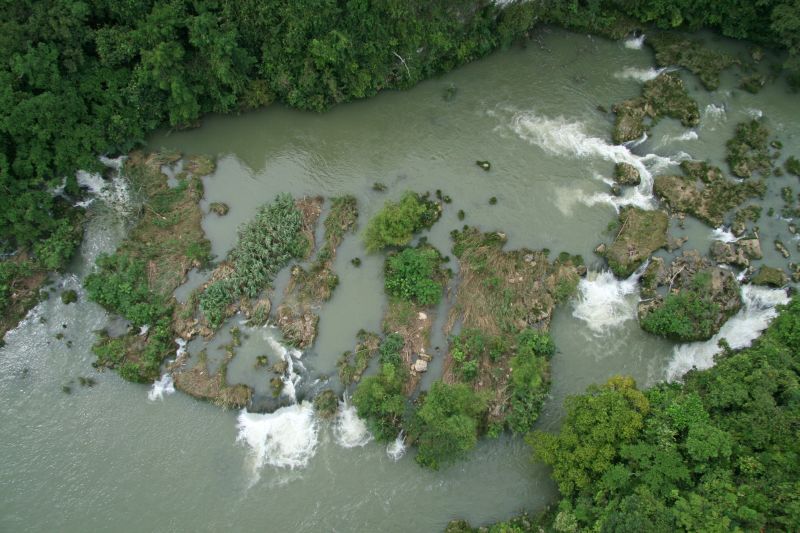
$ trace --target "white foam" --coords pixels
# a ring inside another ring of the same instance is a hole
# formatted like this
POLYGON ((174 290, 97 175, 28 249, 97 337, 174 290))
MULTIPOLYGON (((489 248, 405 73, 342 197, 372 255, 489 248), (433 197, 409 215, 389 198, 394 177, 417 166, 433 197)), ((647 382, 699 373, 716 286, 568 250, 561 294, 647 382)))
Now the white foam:
POLYGON ((725 243, 731 243, 740 240, 731 232, 730 228, 720 227, 713 230, 710 235, 710 240, 714 240, 721 241, 725 243))
POLYGON ((285 346, 276 339, 271 332, 265 332, 265 338, 275 354, 287 363, 287 370, 281 378, 283 384, 281 395, 288 397, 296 402, 296 387, 302 377, 295 371, 295 363, 300 369, 305 370, 302 364, 299 360, 302 356, 302 352, 297 349, 285 346))
POLYGON ((596 335, 603 335, 627 321, 635 318, 638 300, 637 295, 637 283, 643 269, 642 268, 625 280, 619 280, 609 271, 588 274, 586 278, 580 280, 578 287, 578 294, 573 303, 573 316, 584 321, 592 332, 596 335))
POLYGON ((695 140, 697 140, 699 137, 697 132, 693 130, 689 130, 679 135, 672 136, 668 135, 663 137, 659 143, 659 146, 663 146, 668 145, 675 142, 685 142, 695 140))
MULTIPOLYGON (((76 173, 76 178, 79 185, 88 189, 91 197, 86 200, 77 203, 75 207, 87 207, 96 199, 100 199, 113 209, 124 214, 129 213, 132 208, 131 197, 128 181, 122 174, 125 155, 114 159, 100 157, 100 161, 105 165, 116 170, 111 180, 106 180, 98 173, 91 173, 81 170, 76 173)), ((59 188, 63 192, 63 186, 59 188)))
POLYGON ((642 82, 650 81, 656 78, 661 74, 666 71, 666 67, 657 69, 652 67, 648 68, 626 67, 622 71, 614 73, 614 77, 620 79, 630 79, 642 82))
POLYGON ((253 460, 253 471, 257 479, 260 469, 265 465, 281 468, 297 469, 305 467, 314 455, 318 442, 318 426, 311 403, 306 402, 283 407, 270 414, 260 414, 250 413, 245 409, 240 412, 237 419, 238 436, 236 441, 245 443, 251 451, 253 460))
POLYGON ((173 394, 175 391, 172 375, 168 373, 164 373, 160 379, 154 382, 148 394, 148 398, 150 401, 163 400, 165 395, 173 394))
POLYGON ((706 105, 701 122, 702 128, 707 128, 712 131, 716 129, 716 126, 724 123, 727 119, 726 109, 723 104, 718 105, 713 103, 706 105))
POLYGON ((404 456, 406 450, 406 446, 403 433, 401 432, 393 442, 387 445, 386 452, 387 454, 392 460, 397 461, 404 456))
POLYGON ((693 368, 706 369, 714 365, 714 355, 720 351, 718 344, 719 340, 725 338, 732 349, 741 349, 749 346, 777 315, 776 306, 788 303, 790 299, 784 290, 744 285, 741 290, 744 305, 740 311, 723 325, 719 333, 707 341, 683 344, 675 347, 672 358, 666 370, 668 381, 680 379, 685 373, 693 368))
POLYGON ((369 432, 363 419, 358 416, 355 407, 348 404, 346 397, 340 404, 340 408, 337 414, 333 429, 336 440, 339 445, 345 448, 361 447, 365 445, 373 439, 373 435, 369 432))
POLYGON ((626 39, 623 43, 626 48, 631 49, 638 50, 642 49, 645 39, 645 34, 640 35, 626 39))
POLYGON ((763 111, 759 109, 753 108, 746 108, 745 111, 749 117, 750 116, 753 119, 760 119, 763 115, 763 111))
POLYGON ((633 154, 627 146, 610 144, 603 139, 586 134, 584 123, 567 121, 564 117, 551 118, 540 116, 530 112, 519 112, 513 116, 510 127, 520 138, 540 147, 547 152, 559 156, 602 159, 616 163, 628 163, 638 170, 641 180, 639 186, 626 188, 623 195, 618 197, 608 193, 598 193, 587 195, 579 191, 572 191, 572 196, 587 205, 608 204, 617 209, 626 205, 632 205, 645 209, 651 209, 656 206, 652 196, 653 174, 692 157, 682 152, 671 158, 653 154, 641 156, 633 154))

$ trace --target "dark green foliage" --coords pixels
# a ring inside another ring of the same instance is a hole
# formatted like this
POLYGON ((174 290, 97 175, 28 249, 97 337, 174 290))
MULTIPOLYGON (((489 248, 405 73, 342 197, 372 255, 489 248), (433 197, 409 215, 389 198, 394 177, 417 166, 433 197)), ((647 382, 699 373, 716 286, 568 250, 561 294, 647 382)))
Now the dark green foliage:
POLYGON ((413 234, 423 229, 429 228, 439 219, 441 212, 440 205, 424 196, 413 192, 407 191, 398 202, 387 201, 382 209, 369 221, 364 236, 365 244, 368 251, 375 252, 393 246, 404 246, 411 241, 413 234))
MULTIPOLYGON (((493 340, 478 329, 465 329, 458 335, 451 339, 451 345, 450 354, 462 379, 467 382, 471 382, 477 377, 479 364, 493 340)), ((493 361, 502 355, 502 351, 496 356, 492 357, 493 361)))
POLYGON ((12 302, 11 296, 12 292, 12 288, 16 280, 31 275, 34 266, 28 261, 9 261, 0 261, 0 313, 5 313, 7 308, 12 302))
POLYGON ((435 381, 425 396, 420 407, 415 412, 410 423, 409 436, 419 446, 416 460, 419 464, 433 469, 437 469, 465 456, 475 445, 486 407, 486 399, 476 393, 469 387, 463 384, 450 385, 440 381, 435 381))
POLYGON ((385 290, 389 295, 424 306, 430 306, 438 304, 442 296, 443 282, 446 278, 440 267, 442 256, 435 248, 426 245, 415 248, 407 248, 388 257, 385 264, 385 290))
POLYGON ((102 255, 97 261, 98 270, 87 277, 84 284, 90 299, 98 303, 106 309, 124 317, 137 327, 155 323, 159 318, 169 314, 169 309, 163 299, 149 290, 146 265, 142 260, 133 258, 124 254, 102 255))
MULTIPOLYGON (((377 440, 387 442, 392 440, 399 434, 404 414, 406 410, 406 398, 403 391, 407 376, 403 365, 398 365, 383 361, 378 375, 366 377, 360 382, 353 395, 353 403, 360 417, 365 419, 368 427, 377 440)), ((384 357, 382 351, 381 356, 382 362, 384 357)))
POLYGON ((555 353, 555 345, 548 334, 529 329, 525 329, 516 338, 516 352, 510 363, 511 371, 511 397, 510 401, 511 411, 506 420, 509 428, 516 433, 524 434, 530 431, 539 414, 541 407, 548 392, 550 383, 548 359, 555 353))
POLYGON ((785 167, 788 172, 796 176, 800 177, 800 160, 794 156, 790 156, 785 162, 785 167))
POLYGON ((329 419, 335 416, 339 407, 339 401, 334 391, 330 389, 326 389, 314 398, 313 405, 316 413, 323 418, 329 419))
POLYGON ((562 497, 553 526, 572 524, 575 530, 618 531, 794 531, 800 523, 800 445, 795 433, 800 421, 800 364, 800 299, 795 298, 753 346, 737 353, 725 352, 710 370, 688 372, 682 384, 663 384, 641 394, 630 379, 617 378, 603 387, 590 387, 586 394, 568 399, 568 416, 558 436, 536 433, 529 438, 539 457, 552 466, 562 497))
POLYGON ((61 293, 61 299, 64 304, 67 305, 78 301, 78 296, 76 290, 66 290, 61 293))
POLYGON ((302 217, 291 196, 286 193, 277 196, 273 203, 263 206, 254 219, 240 228, 237 246, 228 254, 233 268, 230 275, 209 285, 200 297, 200 308, 211 326, 218 327, 225 318, 226 307, 240 297, 254 298, 271 283, 275 276, 291 259, 305 256, 307 252, 308 242, 301 233, 302 217))
POLYGON ((714 301, 710 292, 711 276, 706 272, 699 272, 694 277, 690 286, 683 289, 679 292, 667 295, 662 305, 653 310, 643 317, 640 323, 644 330, 654 334, 681 341, 691 341, 709 339, 717 330, 716 326, 720 309, 719 304, 714 301))

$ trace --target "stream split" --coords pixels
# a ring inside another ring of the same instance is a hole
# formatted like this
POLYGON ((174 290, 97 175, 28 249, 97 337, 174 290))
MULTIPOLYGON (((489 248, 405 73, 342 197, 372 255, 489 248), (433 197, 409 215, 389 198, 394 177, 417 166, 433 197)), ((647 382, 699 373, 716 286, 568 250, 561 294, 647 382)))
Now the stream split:
MULTIPOLYGON (((204 179, 205 204, 218 201, 230 205, 228 216, 206 215, 202 223, 217 257, 224 257, 235 241, 236 228, 278 193, 357 196, 361 213, 359 229, 388 198, 395 199, 405 190, 446 192, 454 199, 426 237, 447 255, 451 247, 449 232, 467 223, 508 233, 508 248, 526 247, 583 254, 591 271, 571 304, 557 309, 550 329, 559 351, 552 360, 552 389, 536 427, 557 429, 565 397, 615 374, 631 374, 641 386, 677 376, 694 365, 708 367, 716 340, 680 346, 644 333, 636 323, 637 284, 600 271, 602 263, 591 251, 610 237, 603 231, 621 204, 652 207, 652 176, 694 156, 725 168, 723 147, 737 123, 762 113, 788 153, 800 152, 800 131, 795 100, 780 82, 768 85, 756 96, 735 89, 736 79, 726 71, 720 90, 707 93, 691 75, 681 72, 701 110, 700 126, 689 130, 673 120, 662 120, 643 141, 615 147, 609 140, 613 116, 595 109, 639 94, 642 81, 653 74, 651 53, 632 42, 612 42, 557 30, 545 30, 539 43, 500 53, 404 92, 337 107, 323 116, 275 107, 237 117, 209 117, 198 130, 154 136, 149 145, 218 156, 217 173, 204 179), (642 183, 619 198, 607 193, 615 162, 627 162, 641 171, 642 183), (493 162, 490 174, 475 166, 476 158, 493 162), (451 84, 459 89, 452 102, 441 97, 451 84), (370 189, 376 180, 389 185, 386 194, 370 189), (456 218, 458 209, 466 211, 465 223, 456 218)), ((101 251, 111 252, 125 233, 124 195, 115 189, 96 203, 80 256, 56 286, 78 290, 79 303, 65 306, 55 293, 36 307, 0 348, 0 412, 5 430, 0 438, 0 530, 204 531, 228 528, 304 531, 439 530, 453 517, 482 523, 505 518, 522 509, 538 510, 557 496, 547 468, 529 461, 529 449, 520 438, 484 439, 469 459, 436 473, 419 468, 397 442, 387 447, 372 440, 350 405, 330 425, 319 421, 301 396, 317 377, 334 375, 337 357, 352 346, 358 329, 379 330, 383 304, 382 256, 366 256, 359 237, 348 236, 339 249, 334 267, 341 281, 332 299, 321 309, 319 335, 313 348, 301 354, 281 347, 277 330, 241 328, 247 336, 228 370, 228 380, 267 390, 267 380, 253 371, 254 358, 265 351, 295 364, 295 376, 283 394, 297 394, 300 401, 267 415, 225 411, 173 391, 168 378, 151 388, 127 383, 111 372, 96 374, 91 366, 94 331, 108 326, 109 315, 87 299, 80 283, 101 251), (76 385, 78 377, 90 375, 98 381, 92 388, 76 385), (360 269, 349 264, 353 256, 364 260, 360 269)), ((749 343, 786 298, 782 291, 744 287, 744 308, 721 332, 735 348, 749 343)), ((776 237, 792 243, 785 221, 765 216, 760 220, 765 264, 785 265, 769 243, 776 237)), ((684 249, 708 250, 714 231, 689 219, 684 229, 672 228, 673 235, 690 237, 684 249)), ((796 177, 769 177, 765 206, 780 206, 780 187, 796 184, 796 177)), ((421 386, 427 387, 440 373, 441 357, 436 357, 421 386)), ((430 345, 445 347, 441 326, 435 326, 430 345)), ((718 46, 743 54, 746 44, 721 42, 718 46)), ((204 342, 195 340, 185 348, 194 356, 204 342)))

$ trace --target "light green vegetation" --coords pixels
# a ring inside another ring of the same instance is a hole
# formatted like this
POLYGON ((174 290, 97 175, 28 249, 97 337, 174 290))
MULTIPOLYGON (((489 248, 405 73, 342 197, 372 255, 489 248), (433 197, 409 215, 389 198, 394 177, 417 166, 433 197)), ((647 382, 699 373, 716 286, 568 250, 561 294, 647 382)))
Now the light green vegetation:
POLYGON ((369 252, 376 252, 386 248, 404 246, 410 242, 414 233, 430 227, 437 221, 441 213, 441 205, 428 199, 426 195, 421 195, 407 190, 398 202, 387 201, 382 209, 369 222, 365 231, 364 238, 365 246, 369 252))

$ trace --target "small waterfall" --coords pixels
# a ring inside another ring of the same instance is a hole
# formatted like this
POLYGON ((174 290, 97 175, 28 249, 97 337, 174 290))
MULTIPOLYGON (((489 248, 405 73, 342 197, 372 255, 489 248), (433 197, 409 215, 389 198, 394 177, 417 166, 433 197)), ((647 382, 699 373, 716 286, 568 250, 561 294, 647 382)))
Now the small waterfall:
POLYGON ((578 286, 578 294, 573 303, 573 316, 584 321, 592 332, 596 335, 603 335, 627 321, 635 318, 638 300, 636 296, 638 288, 637 283, 643 271, 642 267, 625 280, 619 280, 609 271, 604 271, 597 273, 589 273, 586 278, 581 279, 578 286))
POLYGON ((301 369, 305 369, 299 359, 302 357, 302 352, 298 349, 286 347, 282 344, 273 336, 271 332, 265 333, 265 338, 275 354, 287 363, 287 370, 281 378, 283 382, 283 388, 281 394, 290 398, 295 402, 297 401, 296 392, 296 387, 302 376, 295 372, 295 364, 301 369))
POLYGON ((638 50, 642 49, 645 39, 645 34, 640 34, 642 35, 630 37, 623 42, 624 46, 629 49, 638 50))
POLYGON ((629 79, 641 82, 644 82, 652 80, 656 78, 661 74, 668 70, 666 66, 658 69, 652 67, 648 68, 626 67, 622 71, 614 73, 614 77, 618 79, 629 79))
POLYGON ((628 146, 610 144, 601 138, 592 136, 586 133, 584 124, 580 122, 569 122, 563 116, 553 119, 528 112, 519 112, 512 117, 510 128, 521 138, 553 155, 583 158, 598 158, 617 163, 628 163, 638 170, 641 178, 640 186, 626 188, 623 196, 618 197, 608 193, 598 193, 587 195, 580 192, 571 191, 570 196, 587 205, 608 204, 618 210, 622 206, 631 205, 650 210, 655 207, 652 194, 653 174, 691 158, 688 154, 681 152, 671 158, 653 154, 641 156, 632 153, 628 146))
POLYGON ((160 379, 154 382, 148 394, 148 398, 150 401, 163 400, 165 395, 173 394, 175 391, 172 375, 169 373, 164 373, 160 379))
MULTIPOLYGON (((115 172, 111 180, 107 181, 98 173, 91 173, 84 171, 77 171, 76 176, 79 185, 88 189, 91 195, 88 199, 78 203, 75 207, 87 207, 96 199, 101 199, 111 208, 122 214, 130 214, 132 207, 131 196, 128 182, 122 173, 125 157, 124 155, 114 159, 100 157, 100 161, 109 168, 113 168, 115 172)), ((63 191, 63 187, 60 188, 57 192, 63 191)))
POLYGON ((250 413, 245 409, 240 412, 237 419, 237 427, 238 431, 237 442, 244 442, 253 453, 253 472, 257 481, 262 466, 269 465, 280 468, 296 469, 305 467, 314 455, 318 442, 318 426, 312 405, 308 401, 280 408, 273 413, 265 414, 250 413))
POLYGON ((252 452, 253 464, 254 482, 259 479, 259 471, 265 465, 281 468, 298 469, 306 466, 315 453, 318 442, 318 424, 312 404, 305 401, 297 403, 296 388, 302 378, 294 368, 304 370, 301 360, 302 351, 282 345, 269 328, 265 333, 264 337, 274 353, 287 363, 287 368, 281 378, 284 384, 282 394, 291 399, 294 403, 267 414, 250 413, 244 408, 238 415, 238 431, 237 442, 244 442, 252 452))
POLYGON ((340 403, 340 408, 335 421, 333 429, 336 440, 339 445, 345 448, 361 447, 365 445, 374 438, 368 430, 364 421, 358 417, 355 407, 348 404, 346 395, 340 403))
POLYGON ((707 128, 711 131, 715 131, 716 126, 726 122, 727 118, 726 110, 724 106, 711 103, 707 105, 704 110, 701 122, 702 128, 707 128))
POLYGON ((740 240, 731 232, 730 228, 724 227, 720 227, 713 230, 710 235, 710 240, 716 240, 721 241, 725 243, 731 243, 740 240))
POLYGON ((783 289, 772 289, 748 285, 744 285, 741 290, 744 305, 738 313, 726 322, 718 333, 708 341, 689 343, 676 346, 666 371, 668 381, 677 380, 694 367, 700 370, 710 368, 714 363, 713 357, 720 351, 718 344, 719 340, 724 338, 733 349, 741 349, 749 346, 777 315, 776 306, 787 303, 791 300, 783 289))
POLYGON ((386 451, 387 455, 394 461, 397 461, 404 456, 406 449, 403 432, 401 432, 393 442, 387 445, 386 451))

